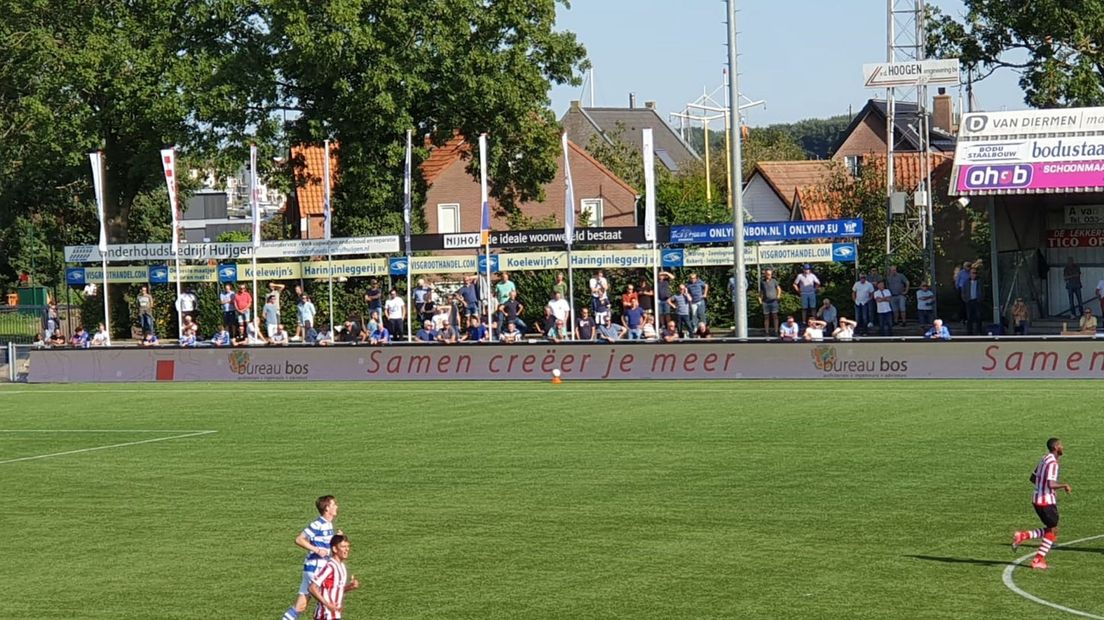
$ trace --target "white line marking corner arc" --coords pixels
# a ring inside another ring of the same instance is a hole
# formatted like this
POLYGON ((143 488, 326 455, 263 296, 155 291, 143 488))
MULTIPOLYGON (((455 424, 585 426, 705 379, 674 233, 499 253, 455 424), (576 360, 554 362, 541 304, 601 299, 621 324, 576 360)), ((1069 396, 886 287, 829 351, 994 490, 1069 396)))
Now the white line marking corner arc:
MULTIPOLYGON (((1104 620, 1104 616, 1098 615, 1064 606, 1041 598, 1025 591, 1015 584, 1013 578, 1013 571, 1027 559, 1035 555, 1034 551, 1019 558, 1004 569, 1002 579, 1005 586, 1016 594, 1028 600, 1047 607, 1073 615, 1096 620, 1104 620)), ((1104 533, 1054 545, 1056 548, 1070 546, 1081 543, 1104 538, 1104 533)))

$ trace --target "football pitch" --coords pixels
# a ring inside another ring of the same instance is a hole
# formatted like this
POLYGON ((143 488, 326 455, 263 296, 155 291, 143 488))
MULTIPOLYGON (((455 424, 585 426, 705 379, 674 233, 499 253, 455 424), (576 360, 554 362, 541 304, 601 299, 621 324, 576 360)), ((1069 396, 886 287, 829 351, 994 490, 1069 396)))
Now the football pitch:
POLYGON ((0 567, 0 618, 278 618, 295 597, 303 556, 292 540, 314 517, 314 498, 333 493, 341 504, 336 523, 353 542, 348 566, 362 586, 346 598, 346 618, 1045 618, 1104 617, 1104 526, 1104 419, 1100 414, 1101 386, 1095 382, 891 381, 792 382, 332 383, 0 387, 0 485, 6 556, 0 567), (1047 573, 1010 565, 1034 547, 1009 550, 1012 530, 1037 526, 1028 478, 1052 434, 1064 439, 1061 478, 1073 485, 1073 495, 1061 495, 1061 543, 1089 539, 1052 551, 1047 573))

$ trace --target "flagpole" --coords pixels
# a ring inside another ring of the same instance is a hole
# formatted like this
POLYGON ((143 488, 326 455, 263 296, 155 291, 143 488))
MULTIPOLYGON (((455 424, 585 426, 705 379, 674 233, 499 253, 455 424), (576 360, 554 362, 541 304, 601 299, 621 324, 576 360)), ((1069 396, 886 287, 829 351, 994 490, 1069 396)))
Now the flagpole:
MULTIPOLYGON (((331 238, 332 233, 331 188, 330 151, 330 141, 325 139, 324 144, 324 237, 328 242, 331 238)), ((328 296, 329 329, 332 336, 334 327, 333 300, 333 287, 332 254, 327 254, 328 296)))
POLYGON ((257 197, 256 169, 257 151, 256 145, 250 145, 250 197, 252 221, 252 243, 253 247, 252 258, 252 297, 253 305, 251 319, 256 323, 258 305, 257 290, 257 251, 261 243, 259 208, 257 197))
POLYGON ((413 323, 412 288, 412 273, 411 224, 412 160, 412 130, 408 129, 406 137, 407 139, 404 169, 404 203, 403 207, 404 223, 404 235, 406 259, 407 325, 407 341, 412 343, 414 334, 413 323))
MULTIPOLYGON (((481 233, 484 246, 485 266, 485 273, 487 285, 486 313, 487 325, 489 330, 492 323, 492 310, 495 304, 491 300, 493 296, 493 287, 491 283, 490 238, 490 218, 487 166, 487 134, 483 133, 479 136, 481 196, 481 233)), ((503 327, 500 326, 500 333, 503 327)))
POLYGON ((93 172, 94 189, 100 227, 99 242, 99 249, 101 254, 103 287, 102 292, 104 320, 104 325, 108 340, 107 344, 110 345, 111 328, 108 295, 107 235, 106 231, 104 186, 105 176, 105 160, 102 152, 98 151, 90 154, 93 172))
POLYGON ((575 221, 575 214, 574 210, 575 204, 573 184, 570 167, 568 137, 565 131, 561 137, 564 162, 565 188, 564 221, 564 238, 567 252, 568 272, 569 298, 570 309, 569 318, 571 324, 568 329, 569 339, 574 339, 575 311, 573 276, 572 251, 575 221))
POLYGON ((653 281, 652 285, 653 299, 653 312, 657 322, 656 326, 657 332, 662 328, 658 323, 659 319, 659 310, 657 298, 655 294, 658 287, 658 273, 659 263, 656 220, 655 178, 653 132, 651 128, 643 128, 642 144, 645 186, 645 214, 644 229, 645 239, 652 242, 653 281))

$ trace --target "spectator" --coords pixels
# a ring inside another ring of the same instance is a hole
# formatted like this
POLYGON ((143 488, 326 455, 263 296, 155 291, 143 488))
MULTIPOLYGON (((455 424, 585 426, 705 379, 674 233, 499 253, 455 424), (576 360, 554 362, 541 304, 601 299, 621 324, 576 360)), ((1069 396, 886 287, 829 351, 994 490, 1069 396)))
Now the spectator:
POLYGON ((1082 316, 1079 322, 1079 331, 1085 334, 1094 335, 1098 328, 1098 322, 1091 309, 1092 308, 1084 308, 1082 316))
POLYGON ((451 325, 455 326, 459 331, 465 323, 462 318, 466 315, 464 302, 458 292, 454 292, 448 296, 447 304, 449 311, 449 318, 451 325))
POLYGON ((699 278, 697 273, 691 273, 687 284, 686 289, 690 296, 690 315, 691 325, 701 322, 708 323, 707 309, 706 305, 710 286, 699 278))
POLYGON ((221 325, 219 329, 211 339, 211 344, 216 347, 222 347, 231 346, 231 337, 226 325, 221 325))
MULTIPOLYGON (((54 331, 57 330, 60 324, 60 320, 57 305, 53 300, 48 300, 44 318, 44 329, 48 340, 54 331)), ((152 323, 152 316, 151 318, 151 325, 152 323)))
POLYGON ((1018 335, 1027 335, 1030 324, 1030 315, 1028 306, 1024 302, 1022 297, 1017 297, 1010 310, 1014 333, 1018 335))
POLYGON ((699 322, 693 334, 693 337, 701 339, 707 339, 711 338, 711 332, 705 322, 699 322))
POLYGON ((481 318, 477 315, 473 315, 469 317, 469 324, 467 329, 461 340, 467 342, 486 342, 490 340, 490 336, 489 331, 486 326, 482 323, 481 318))
POLYGON ((885 281, 887 288, 891 294, 891 305, 894 316, 893 318, 896 324, 902 327, 906 325, 906 318, 907 296, 909 291, 910 283, 906 276, 898 271, 896 266, 890 266, 885 281))
POLYGON ((775 278, 773 270, 767 268, 759 285, 758 299, 762 307, 766 333, 767 337, 779 335, 779 327, 780 299, 783 291, 779 283, 775 278))
POLYGON ((502 305, 505 311, 505 322, 508 324, 513 323, 520 332, 524 332, 526 328, 524 321, 520 317, 524 312, 525 306, 518 299, 517 290, 511 292, 509 298, 502 305))
POLYGON ((671 314, 671 307, 668 302, 672 294, 671 289, 671 283, 674 277, 671 273, 661 270, 658 274, 658 280, 655 291, 657 304, 656 309, 657 319, 660 323, 665 324, 664 318, 671 314))
POLYGON ((873 295, 875 291, 875 286, 868 278, 866 274, 860 273, 859 280, 852 286, 852 297, 855 309, 857 328, 860 333, 865 335, 869 329, 873 327, 872 304, 873 295))
POLYGON ((506 329, 501 333, 500 342, 511 344, 519 342, 521 339, 522 334, 517 328, 516 323, 506 322, 506 329))
POLYGON ((1104 316, 1104 276, 1099 281, 1096 287, 1095 291, 1100 305, 1101 311, 1102 316, 1104 316))
POLYGON ((619 325, 613 323, 608 313, 604 317, 603 322, 598 325, 597 332, 597 341, 604 342, 612 343, 620 340, 622 334, 623 328, 619 325))
POLYGON ((317 330, 315 334, 314 333, 313 343, 318 346, 332 346, 334 343, 334 336, 328 327, 324 327, 320 330, 317 330))
POLYGON ((556 319, 551 329, 548 330, 545 334, 545 338, 556 343, 560 343, 569 337, 569 332, 566 326, 566 322, 561 319, 556 319))
POLYGON ((178 297, 175 304, 175 308, 180 316, 195 315, 197 306, 197 298, 193 291, 190 287, 183 290, 178 297))
POLYGON ((314 320, 316 313, 316 309, 309 295, 303 293, 297 306, 297 334, 290 339, 293 341, 301 341, 304 336, 314 328, 314 320))
POLYGON ((361 336, 363 330, 353 317, 348 317, 344 322, 340 332, 340 341, 351 344, 356 344, 363 340, 361 336))
POLYGON ((364 326, 363 332, 369 335, 378 330, 382 324, 382 320, 379 312, 374 311, 371 312, 368 320, 364 326))
POLYGON ((182 320, 182 326, 183 330, 190 329, 194 331, 198 334, 199 332, 199 328, 198 324, 194 321, 192 315, 189 314, 184 316, 182 320))
POLYGON ((192 327, 186 327, 183 331, 178 343, 179 347, 189 347, 193 348, 197 346, 197 338, 195 329, 192 327))
POLYGON ((647 313, 655 313, 655 294, 651 284, 646 278, 641 280, 637 293, 640 306, 647 313))
POLYGON ((159 345, 159 341, 155 333, 155 332, 146 330, 143 334, 143 337, 141 341, 141 346, 146 347, 153 347, 159 345))
POLYGON ((416 342, 421 343, 430 343, 436 341, 437 333, 433 326, 432 320, 424 320, 421 329, 418 330, 416 334, 416 342))
POLYGON ((605 321, 605 319, 610 317, 611 311, 611 306, 609 298, 606 292, 603 289, 596 298, 592 298, 592 303, 596 322, 600 325, 605 321))
POLYGON ((947 341, 951 340, 951 335, 949 329, 946 327, 941 319, 934 319, 932 325, 924 334, 924 338, 930 340, 940 340, 947 341))
POLYGON ((622 314, 632 306, 632 301, 635 300, 639 303, 639 297, 633 284, 629 283, 626 287, 626 291, 621 295, 621 310, 622 314))
POLYGON ((36 333, 35 338, 31 345, 35 349, 43 349, 48 348, 49 344, 43 334, 42 332, 36 333))
POLYGON ((679 330, 674 319, 669 319, 665 328, 659 333, 659 340, 664 343, 670 343, 678 341, 680 339, 679 330))
POLYGON ((597 300, 603 296, 608 295, 609 288, 609 284, 602 270, 598 270, 593 278, 589 278, 588 287, 591 293, 592 299, 592 306, 594 310, 596 318, 598 318, 597 300))
POLYGON ((555 275, 555 281, 550 291, 553 297, 556 293, 560 293, 561 297, 567 299, 569 296, 568 284, 565 280, 564 274, 558 271, 555 275))
POLYGON ((816 275, 812 272, 810 264, 804 264, 802 273, 797 276, 793 284, 793 288, 800 296, 804 318, 807 319, 814 316, 817 308, 817 293, 821 287, 821 283, 816 275))
POLYGON ((260 318, 256 318, 246 326, 247 344, 252 345, 263 345, 269 343, 260 324, 260 318))
POLYGON ((282 292, 286 289, 286 286, 280 283, 276 282, 269 282, 268 286, 269 288, 269 295, 275 297, 276 304, 279 306, 280 304, 282 292))
POLYGON ((444 326, 445 322, 450 322, 449 309, 447 305, 438 305, 435 309, 435 313, 432 319, 435 332, 439 332, 444 326))
POLYGON ((780 328, 780 339, 784 341, 791 342, 796 341, 799 336, 800 327, 792 315, 788 315, 785 323, 782 324, 780 328))
POLYGON ((839 341, 849 341, 854 338, 857 322, 840 316, 839 321, 839 326, 833 332, 833 337, 839 341))
POLYGON ((656 329, 654 315, 650 314, 646 314, 644 318, 644 323, 642 329, 642 336, 644 341, 654 341, 659 337, 656 329))
POLYGON ((237 319, 234 304, 234 299, 235 295, 232 283, 226 283, 223 290, 219 295, 219 299, 223 317, 223 324, 227 330, 233 330, 237 324, 237 319))
MULTIPOLYGON (((412 299, 415 315, 419 321, 424 321, 431 318, 433 313, 433 287, 423 278, 419 278, 415 287, 412 292, 412 299)), ((466 286, 469 284, 469 278, 465 277, 464 281, 466 286)))
POLYGON ((98 288, 97 283, 88 281, 83 289, 83 293, 85 297, 94 297, 98 295, 98 288))
POLYGON ((1083 314, 1082 283, 1082 273, 1079 265, 1075 262, 1074 258, 1070 255, 1063 270, 1063 275, 1069 303, 1069 312, 1070 318, 1076 318, 1083 314))
POLYGON ((884 280, 877 283, 873 297, 876 307, 879 329, 879 335, 885 337, 892 336, 892 325, 893 313, 891 300, 893 294, 887 289, 884 280))
POLYGON ((234 333, 231 343, 232 346, 244 346, 248 344, 248 336, 247 338, 245 327, 241 326, 237 326, 236 330, 234 333))
POLYGON ((645 314, 643 309, 639 305, 639 299, 634 295, 631 299, 629 307, 624 310, 622 317, 622 324, 627 330, 629 340, 640 340, 642 337, 642 327, 645 314))
POLYGON ((934 316, 935 294, 930 288, 929 282, 924 282, 916 293, 918 318, 921 327, 925 327, 930 326, 933 322, 934 316))
POLYGON ((968 335, 982 334, 982 322, 981 315, 984 296, 983 284, 978 278, 978 272, 977 268, 971 268, 966 281, 961 290, 962 297, 966 304, 966 311, 967 331, 968 335))
POLYGON ((459 339, 459 335, 455 328, 451 326, 451 323, 446 319, 437 333, 437 342, 445 344, 453 344, 457 343, 459 339))
POLYGON ((955 286, 960 302, 960 320, 964 325, 967 321, 967 303, 964 291, 967 282, 970 278, 970 273, 972 266, 970 262, 966 261, 957 271, 955 275, 955 286))
POLYGON ((548 304, 557 320, 564 321, 566 323, 570 322, 571 308, 569 303, 558 291, 553 293, 553 297, 548 304))
POLYGON ((90 347, 105 347, 110 346, 110 342, 108 334, 104 324, 99 322, 97 331, 93 335, 90 342, 90 347))
POLYGON ((289 342, 289 337, 285 329, 283 324, 277 324, 269 339, 269 344, 277 346, 287 346, 289 342))
POLYGON ((386 302, 385 306, 385 310, 387 317, 387 326, 390 333, 398 337, 403 337, 406 331, 406 312, 405 301, 398 294, 397 289, 391 289, 389 293, 389 298, 386 302))
POLYGON ((583 307, 580 311, 580 316, 576 324, 575 339, 579 341, 589 342, 594 340, 595 336, 596 326, 594 321, 590 314, 590 308, 583 307))
POLYGON ((265 304, 262 309, 262 313, 265 323, 265 329, 264 333, 267 339, 271 339, 277 328, 280 323, 280 313, 277 296, 270 293, 267 298, 265 304))
POLYGON ((819 342, 824 340, 824 333, 827 326, 827 322, 814 318, 810 318, 807 323, 803 337, 806 342, 819 342))
POLYGON ((480 308, 477 282, 477 278, 473 276, 468 276, 464 278, 464 283, 458 291, 459 298, 465 309, 467 316, 478 316, 480 313, 480 308))
POLYGON ((875 269, 873 268, 869 270, 868 279, 871 284, 876 287, 879 282, 883 282, 884 280, 880 273, 875 269))
POLYGON ((552 311, 551 307, 546 305, 544 308, 544 314, 541 318, 534 322, 532 331, 542 335, 546 334, 549 330, 553 328, 555 324, 556 318, 552 311))
POLYGON ((693 328, 691 323, 690 295, 687 289, 686 285, 679 285, 678 292, 670 297, 668 301, 670 307, 674 309, 680 335, 688 336, 693 328))
MULTIPOLYGON (((148 286, 141 286, 139 295, 136 298, 140 325, 140 329, 144 332, 155 332, 153 313, 154 303, 153 297, 149 294, 148 286)), ((53 331, 48 326, 47 331, 53 331)))
POLYGON ((371 279, 369 283, 369 288, 366 290, 364 298, 369 315, 372 311, 379 312, 382 316, 383 308, 383 292, 377 279, 371 279))
POLYGON ((236 317, 237 322, 239 326, 245 326, 251 324, 253 320, 252 313, 253 299, 245 284, 240 284, 233 300, 236 317))
POLYGON ((516 291, 516 286, 510 279, 508 272, 501 272, 497 275, 499 276, 499 281, 495 286, 495 293, 498 303, 504 303, 510 298, 510 294, 512 291, 516 291))
POLYGON ((74 348, 88 348, 90 343, 89 335, 83 326, 78 326, 69 341, 69 345, 74 348))
POLYGON ((51 348, 62 347, 66 346, 66 339, 62 330, 60 329, 55 329, 48 340, 51 348))
POLYGON ((368 341, 370 345, 377 345, 390 344, 392 341, 392 335, 387 326, 380 324, 374 331, 369 334, 368 341))
POLYGON ((825 323, 824 329, 826 333, 833 333, 835 329, 838 315, 838 311, 829 298, 824 298, 821 307, 817 310, 816 318, 825 323))

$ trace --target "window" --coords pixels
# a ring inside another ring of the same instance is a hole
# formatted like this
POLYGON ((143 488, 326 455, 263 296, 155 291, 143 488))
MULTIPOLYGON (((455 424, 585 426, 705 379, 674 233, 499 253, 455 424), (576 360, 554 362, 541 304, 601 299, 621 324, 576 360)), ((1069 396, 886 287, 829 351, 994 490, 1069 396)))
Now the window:
POLYGON ((598 198, 596 199, 585 199, 581 200, 579 221, 582 226, 587 227, 601 227, 603 224, 603 199, 598 198))
POLYGON ((450 234, 460 232, 460 205, 455 203, 449 204, 437 204, 437 215, 438 219, 437 230, 437 234, 450 234))
POLYGON ((846 167, 848 171, 854 178, 858 178, 862 173, 863 155, 852 155, 844 158, 846 167))

